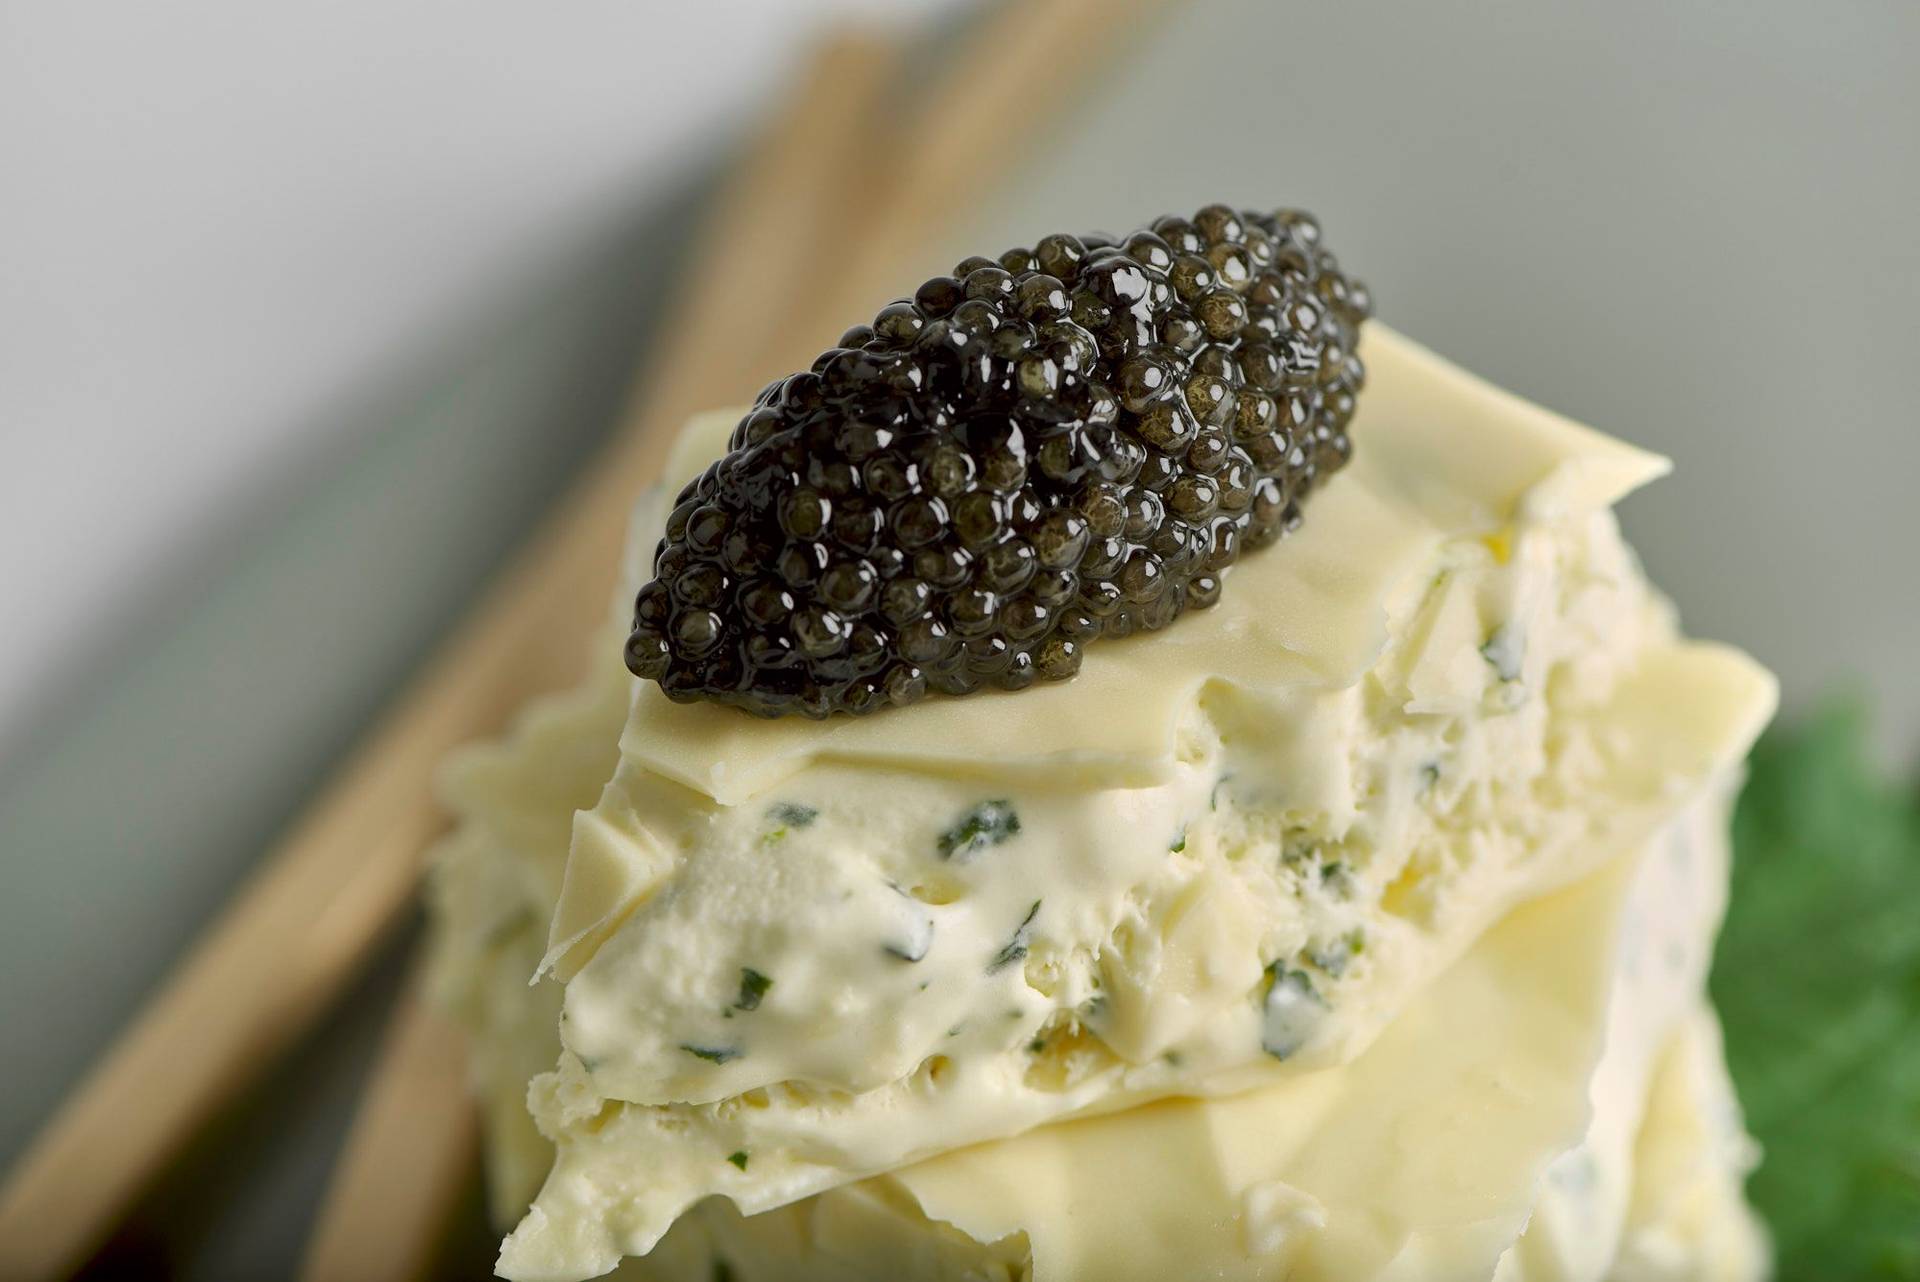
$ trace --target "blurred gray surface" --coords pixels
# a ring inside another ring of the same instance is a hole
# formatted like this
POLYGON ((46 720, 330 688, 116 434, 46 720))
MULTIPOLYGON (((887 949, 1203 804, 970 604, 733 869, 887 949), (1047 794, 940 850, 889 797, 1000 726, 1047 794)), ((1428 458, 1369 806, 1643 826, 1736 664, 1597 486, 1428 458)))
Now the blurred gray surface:
MULTIPOLYGON (((347 441, 229 520, 178 574, 127 603, 116 642, 104 646, 85 683, 65 693, 62 718, 36 728, 30 748, 0 761, 0 841, 8 882, 0 901, 0 1059, 0 1164, 10 1164, 46 1112, 127 1019, 162 971, 215 912, 238 879, 558 493, 624 405, 651 302, 667 293, 708 179, 692 174, 673 192, 635 193, 628 217, 412 361, 404 374, 343 410, 347 441)), ((390 966, 262 1093, 144 1209, 111 1260, 141 1277, 169 1262, 194 1261, 189 1277, 290 1276, 396 972, 390 966), (228 1205, 207 1207, 207 1188, 228 1205)))
POLYGON ((1318 212, 1344 265, 1372 285, 1379 318, 1510 389, 1675 458, 1676 472, 1624 505, 1626 529, 1694 632, 1743 644, 1782 674, 1789 706, 1857 682, 1875 701, 1885 750, 1907 758, 1920 732, 1920 280, 1920 6, 1901 0, 1824 4, 1622 1, 1606 4, 1232 3, 1196 4, 1107 93, 1087 126, 972 227, 958 254, 1030 241, 1050 229, 1114 228, 1209 201, 1304 205, 1318 212))
MULTIPOLYGON (((1519 392, 1675 457, 1679 471, 1627 505, 1628 530, 1695 632, 1743 643, 1783 674, 1790 706, 1855 682, 1875 700, 1888 754, 1909 756, 1920 734, 1920 575, 1919 433, 1920 241, 1911 228, 1920 200, 1920 8, 1899 0, 1842 4, 1290 4, 1204 0, 1180 11, 1009 195, 982 212, 941 259, 1028 242, 1047 230, 1116 227, 1210 200, 1305 204, 1319 211, 1344 262, 1372 285, 1382 319, 1519 392)), ((173 954, 607 424, 683 220, 654 194, 624 230, 581 248, 576 272, 508 299, 420 366, 418 383, 369 391, 354 449, 316 460, 155 589, 28 753, 0 763, 0 842, 11 885, 0 901, 0 1047, 11 1088, 0 1103, 0 1155, 9 1157, 173 954)), ((311 1112, 279 1142, 241 1146, 251 1196, 276 1204, 239 1218, 270 1232, 199 1226, 227 1249, 198 1255, 197 1277, 284 1271, 338 1131, 311 1112)), ((342 1055, 316 1096, 344 1117, 354 1057, 342 1055)), ((365 1044, 366 1012, 335 1026, 341 1045, 365 1044)))

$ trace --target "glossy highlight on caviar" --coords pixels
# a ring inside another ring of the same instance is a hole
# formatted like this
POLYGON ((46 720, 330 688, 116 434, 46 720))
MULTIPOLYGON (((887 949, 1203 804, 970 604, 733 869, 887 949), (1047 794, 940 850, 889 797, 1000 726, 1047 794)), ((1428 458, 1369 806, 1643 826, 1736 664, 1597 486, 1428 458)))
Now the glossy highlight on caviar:
POLYGON ((1342 275, 1312 216, 1292 209, 1260 214, 1211 204, 1190 218, 1164 217, 1123 239, 1053 235, 995 259, 972 257, 847 333, 807 371, 771 383, 733 433, 728 453, 680 492, 636 605, 626 664, 675 699, 726 702, 762 716, 856 714, 917 701, 931 690, 953 695, 1072 677, 1091 641, 1159 628, 1215 602, 1237 557, 1297 528, 1305 498, 1352 454, 1347 429, 1365 374, 1354 347, 1371 305, 1364 287, 1342 275))

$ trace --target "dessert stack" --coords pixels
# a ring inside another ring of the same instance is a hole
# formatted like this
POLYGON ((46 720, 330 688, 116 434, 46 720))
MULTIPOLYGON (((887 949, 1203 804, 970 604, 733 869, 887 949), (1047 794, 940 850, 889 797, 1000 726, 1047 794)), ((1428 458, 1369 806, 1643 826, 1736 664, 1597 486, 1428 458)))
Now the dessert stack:
POLYGON ((1757 1278, 1767 1252, 1739 1188, 1753 1156, 1729 1088, 1703 983, 1727 884, 1727 809, 1745 751, 1773 708, 1772 679, 1736 650, 1686 639, 1619 533, 1611 507, 1666 462, 1500 392, 1379 324, 1306 215, 1207 208, 1121 238, 1055 236, 931 281, 748 407, 695 418, 634 519, 627 578, 582 687, 529 706, 506 739, 467 750, 446 772, 457 824, 433 876, 436 990, 471 1032, 504 1277, 732 1279, 1757 1278))

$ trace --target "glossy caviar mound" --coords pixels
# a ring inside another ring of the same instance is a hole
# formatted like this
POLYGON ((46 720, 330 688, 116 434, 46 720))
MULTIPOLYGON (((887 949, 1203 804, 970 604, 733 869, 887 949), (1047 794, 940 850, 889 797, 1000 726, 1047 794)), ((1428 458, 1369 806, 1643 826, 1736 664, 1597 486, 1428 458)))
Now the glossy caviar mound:
POLYGON ((676 700, 717 700, 766 716, 856 714, 914 702, 931 690, 954 695, 1072 677, 1093 640, 1159 628, 1217 601, 1234 560, 1296 528, 1305 498, 1351 456, 1347 427, 1365 376, 1354 345, 1370 306, 1365 288, 1341 274, 1311 215, 1289 209, 1263 215, 1211 204, 1190 218, 1166 217, 1123 239, 1053 235, 994 259, 970 258, 847 333, 808 370, 770 384, 735 430, 727 453, 680 493, 655 556, 654 577, 638 592, 626 662, 676 700))

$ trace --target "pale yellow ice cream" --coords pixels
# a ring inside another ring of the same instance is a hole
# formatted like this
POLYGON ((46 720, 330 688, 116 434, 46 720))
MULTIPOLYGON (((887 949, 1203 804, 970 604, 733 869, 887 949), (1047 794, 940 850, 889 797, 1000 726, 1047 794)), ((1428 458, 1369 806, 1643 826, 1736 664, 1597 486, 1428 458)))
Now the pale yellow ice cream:
MULTIPOLYGON (((502 1257, 510 1277, 582 1277, 644 1252, 700 1197, 720 1193, 746 1211, 795 1207, 727 1230, 745 1244, 791 1220, 851 1217, 868 1239, 924 1201, 856 1181, 1040 1145, 1060 1118, 1133 1108, 1075 1128, 1109 1128, 1153 1154, 1161 1118, 1353 1076, 1440 999, 1422 991, 1500 917, 1646 845, 1722 780, 1770 709, 1771 682, 1737 653, 1678 640, 1605 509, 1664 464, 1494 391, 1385 330, 1373 330, 1355 463, 1319 496, 1302 532, 1234 569, 1221 605, 1156 635, 1102 643, 1072 684, 927 703, 858 721, 760 723, 726 708, 675 705, 626 679, 609 634, 587 688, 533 711, 510 744, 469 755, 450 786, 464 817, 436 876, 442 988, 480 1036, 476 1064, 490 1107, 496 1209, 509 1215, 546 1184, 502 1257), (1249 1091, 1218 1103, 1132 1107, 1165 1096, 1249 1091), (965 1144, 1022 1137, 938 1159, 965 1144)), ((1110 1276, 1047 1261, 1048 1222, 964 1233, 914 1212, 896 1225, 902 1248, 931 1260, 997 1241, 1011 1269, 1032 1249, 1036 1277, 1110 1276)), ((1639 1054, 1589 1144, 1615 1175, 1627 1168, 1657 1042, 1639 1054)), ((1582 1234, 1560 1274, 1516 1253, 1503 1277, 1600 1277, 1577 1253, 1611 1262, 1637 1176, 1607 1183, 1608 1233, 1582 1234)), ((652 1261, 665 1269, 732 1213, 708 1202, 652 1261)), ((729 417, 694 425, 675 463, 687 474, 718 451, 729 417)), ((1276 1222, 1319 1216, 1277 1186, 1249 1196, 1276 1222)), ((1537 1198, 1526 1180, 1503 1190, 1523 1222, 1537 1198)), ((1598 1032, 1572 1090, 1593 1078, 1598 1032)))
POLYGON ((1521 909, 1497 926, 1355 1062, 1226 1099, 1160 1103, 1091 1120, 1064 1123, 940 1158, 745 1220, 724 1201, 705 1202, 673 1229, 652 1256, 623 1265, 619 1277, 701 1282, 723 1272, 739 1280, 1196 1278, 1352 1282, 1370 1279, 1592 1282, 1615 1277, 1659 1223, 1685 1222, 1665 1240, 1681 1277, 1757 1278, 1759 1242, 1736 1194, 1693 1216, 1693 1193, 1659 1174, 1657 1153, 1687 1151, 1690 1178, 1737 1191, 1745 1151, 1702 1141, 1717 1118, 1737 1119, 1724 1089, 1696 1094, 1683 1064, 1718 1061, 1711 1016, 1701 1006, 1705 964, 1725 889, 1724 808, 1710 800, 1576 886, 1521 909))
MULTIPOLYGON (((1699 987, 1725 881, 1724 811, 1710 795, 1637 851, 1624 851, 1579 885, 1520 910, 1485 937, 1357 1062, 1226 1100, 1159 1104, 985 1145, 743 1220, 724 1200, 701 1204, 644 1260, 628 1261, 619 1277, 709 1280, 721 1261, 733 1279, 1102 1278, 1122 1277, 1487 1278, 1508 1282, 1611 1278, 1758 1278, 1765 1254, 1737 1191, 1748 1157, 1699 987)), ((515 1125, 525 1112, 508 1099, 488 1110, 526 1189, 548 1156, 515 1125)), ((450 849, 440 884, 480 885, 479 846, 450 849)), ((511 974, 494 977, 493 1008, 539 1004, 511 974)), ((578 702, 530 720, 527 744, 550 743, 578 702)), ((499 1026, 485 1040, 513 1074, 514 1033, 499 1026)))

